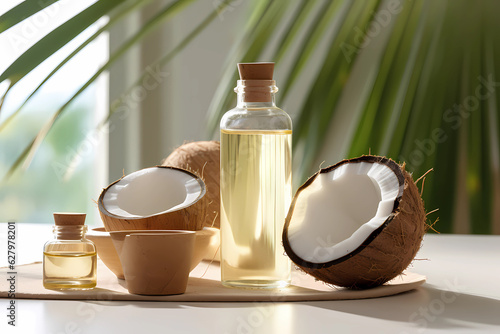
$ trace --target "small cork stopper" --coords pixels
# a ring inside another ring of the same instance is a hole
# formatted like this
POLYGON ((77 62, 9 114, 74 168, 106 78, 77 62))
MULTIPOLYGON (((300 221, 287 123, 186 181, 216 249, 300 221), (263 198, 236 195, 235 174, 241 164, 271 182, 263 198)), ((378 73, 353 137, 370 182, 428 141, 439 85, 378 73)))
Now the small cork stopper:
POLYGON ((274 64, 273 62, 259 62, 257 63, 238 63, 238 68, 241 80, 273 80, 274 64))
POLYGON ((55 213, 53 214, 56 226, 83 226, 85 222, 86 214, 84 213, 71 213, 61 212, 59 213, 55 213))
POLYGON ((274 87, 275 83, 273 79, 274 63, 270 62, 263 62, 259 63, 237 63, 241 81, 239 83, 240 87, 244 87, 243 97, 243 101, 248 102, 272 102, 272 87, 274 87))

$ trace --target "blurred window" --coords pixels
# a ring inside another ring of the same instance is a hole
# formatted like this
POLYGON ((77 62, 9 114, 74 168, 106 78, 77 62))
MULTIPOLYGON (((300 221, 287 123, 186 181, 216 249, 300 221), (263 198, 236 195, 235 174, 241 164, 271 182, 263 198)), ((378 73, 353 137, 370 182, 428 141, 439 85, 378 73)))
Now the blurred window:
MULTIPOLYGON (((102 34, 59 70, 22 109, 20 113, 4 128, 0 130, 0 222, 10 220, 33 223, 53 223, 52 212, 57 211, 88 212, 87 224, 97 224, 97 210, 94 202, 107 179, 107 129, 98 129, 97 125, 107 114, 107 77, 101 77, 73 102, 58 119, 39 148, 28 168, 24 170, 20 168, 5 182, 4 177, 19 155, 56 111, 86 82, 108 58, 108 35, 102 34)), ((0 34, 0 73, 4 71, 15 59, 49 32, 95 1, 84 0, 80 1, 60 1, 0 34)), ((103 19, 86 30, 67 45, 49 58, 17 84, 9 93, 0 112, 0 125, 8 118, 55 67, 103 24, 103 19)), ((1 15, 21 1, 0 2, 1 15)), ((0 94, 6 91, 7 83, 1 83, 0 94)))

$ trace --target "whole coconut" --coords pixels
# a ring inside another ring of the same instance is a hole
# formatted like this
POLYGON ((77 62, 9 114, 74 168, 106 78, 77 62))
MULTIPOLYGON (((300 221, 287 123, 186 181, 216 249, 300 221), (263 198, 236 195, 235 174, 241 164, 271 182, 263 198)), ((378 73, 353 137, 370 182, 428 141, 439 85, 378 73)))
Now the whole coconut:
POLYGON ((207 191, 205 196, 207 205, 207 217, 204 226, 220 228, 220 216, 219 218, 220 204, 220 142, 216 141, 198 141, 184 144, 173 151, 162 163, 163 166, 171 166, 186 169, 196 174, 203 179, 206 185, 207 191))

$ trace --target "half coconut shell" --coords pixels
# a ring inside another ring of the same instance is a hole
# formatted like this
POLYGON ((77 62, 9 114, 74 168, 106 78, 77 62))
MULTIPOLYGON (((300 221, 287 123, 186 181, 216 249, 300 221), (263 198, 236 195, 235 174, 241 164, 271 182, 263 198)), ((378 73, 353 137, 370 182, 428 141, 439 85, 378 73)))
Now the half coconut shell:
POLYGON ((412 261, 420 247, 426 230, 424 205, 419 192, 410 174, 402 167, 392 160, 383 157, 371 156, 363 156, 355 159, 344 160, 332 166, 322 169, 312 176, 299 188, 294 197, 283 229, 283 242, 285 251, 293 262, 303 270, 318 279, 330 284, 356 289, 369 288, 380 285, 392 279, 403 272, 412 261))
POLYGON ((102 191, 98 200, 98 206, 101 218, 107 231, 134 230, 162 230, 166 229, 185 230, 202 230, 206 217, 206 210, 207 204, 204 199, 206 187, 202 179, 189 171, 175 167, 157 166, 140 170, 123 177, 111 184, 102 191))

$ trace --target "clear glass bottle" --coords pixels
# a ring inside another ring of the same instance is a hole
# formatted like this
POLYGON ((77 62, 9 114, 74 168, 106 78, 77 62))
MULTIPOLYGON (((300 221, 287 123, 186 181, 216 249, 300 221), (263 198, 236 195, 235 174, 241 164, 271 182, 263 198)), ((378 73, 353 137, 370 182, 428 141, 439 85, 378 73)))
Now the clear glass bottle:
POLYGON ((292 197, 292 172, 291 159, 292 123, 290 117, 275 104, 275 94, 278 90, 272 77, 274 63, 250 63, 238 65, 241 77, 234 91, 238 94, 236 107, 225 114, 220 122, 221 134, 221 277, 223 285, 233 287, 273 288, 287 286, 290 282, 290 262, 283 249, 281 237, 284 223, 292 197))
POLYGON ((54 213, 54 217, 56 225, 53 227, 54 239, 47 242, 44 246, 43 271, 43 284, 46 289, 91 289, 95 287, 97 282, 96 270, 97 262, 96 248, 93 242, 84 237, 88 227, 84 225, 85 218, 85 214, 71 213, 54 213))

